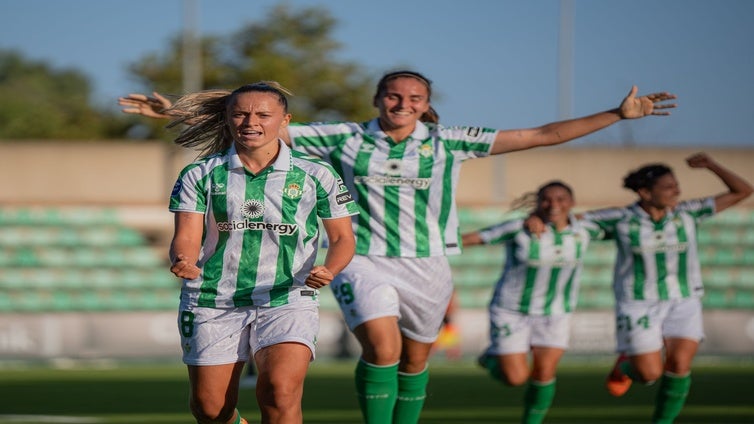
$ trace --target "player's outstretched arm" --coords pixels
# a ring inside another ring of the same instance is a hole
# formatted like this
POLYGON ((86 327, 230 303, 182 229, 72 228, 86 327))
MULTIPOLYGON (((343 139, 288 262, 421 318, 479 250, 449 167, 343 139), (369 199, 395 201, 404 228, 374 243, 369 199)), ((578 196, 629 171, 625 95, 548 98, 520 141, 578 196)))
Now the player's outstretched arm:
POLYGON ((550 123, 536 128, 499 131, 492 149, 491 154, 498 154, 537 147, 561 144, 597 131, 609 126, 623 119, 636 119, 648 116, 665 116, 671 114, 668 110, 676 107, 676 103, 663 103, 669 100, 676 99, 675 95, 665 92, 659 92, 637 97, 638 88, 633 86, 618 108, 609 110, 584 117, 550 123))
POLYGON ((742 201, 751 195, 754 191, 754 187, 741 177, 713 160, 708 154, 702 152, 692 155, 686 159, 688 165, 692 168, 697 168, 708 169, 721 179, 728 189, 728 192, 722 193, 715 197, 715 206, 716 212, 720 212, 742 201))
POLYGON ((123 97, 119 97, 118 104, 123 107, 122 110, 125 113, 141 115, 147 117, 159 119, 168 119, 172 117, 164 112, 172 106, 172 102, 170 100, 156 92, 152 92, 152 97, 138 93, 133 93, 123 97))

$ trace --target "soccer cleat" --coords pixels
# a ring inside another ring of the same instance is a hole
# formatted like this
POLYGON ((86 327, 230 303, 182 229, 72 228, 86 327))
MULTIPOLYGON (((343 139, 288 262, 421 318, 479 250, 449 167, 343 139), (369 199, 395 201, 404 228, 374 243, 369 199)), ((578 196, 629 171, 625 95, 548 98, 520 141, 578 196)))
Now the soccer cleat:
POLYGON ((632 379, 621 370, 621 365, 629 360, 625 354, 621 354, 617 359, 613 368, 607 378, 605 385, 607 390, 612 396, 619 397, 624 395, 630 387, 632 383, 632 379))
POLYGON ((248 424, 248 421, 246 419, 242 418, 240 420, 240 424, 248 424))

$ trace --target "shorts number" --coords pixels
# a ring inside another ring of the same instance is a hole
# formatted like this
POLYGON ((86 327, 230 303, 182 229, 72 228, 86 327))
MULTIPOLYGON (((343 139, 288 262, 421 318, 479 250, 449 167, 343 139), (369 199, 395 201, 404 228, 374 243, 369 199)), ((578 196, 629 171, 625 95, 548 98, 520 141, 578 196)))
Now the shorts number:
POLYGON ((195 316, 192 312, 188 311, 182 311, 180 317, 180 330, 182 335, 187 338, 192 337, 194 333, 194 324, 195 316))
POLYGON ((336 299, 340 304, 345 305, 351 304, 354 300, 354 296, 352 287, 350 283, 344 283, 339 286, 338 289, 333 291, 334 295, 336 299))
POLYGON ((649 316, 645 315, 641 316, 633 323, 629 315, 619 315, 616 319, 616 325, 618 331, 632 331, 636 327, 640 327, 647 330, 650 326, 649 316))

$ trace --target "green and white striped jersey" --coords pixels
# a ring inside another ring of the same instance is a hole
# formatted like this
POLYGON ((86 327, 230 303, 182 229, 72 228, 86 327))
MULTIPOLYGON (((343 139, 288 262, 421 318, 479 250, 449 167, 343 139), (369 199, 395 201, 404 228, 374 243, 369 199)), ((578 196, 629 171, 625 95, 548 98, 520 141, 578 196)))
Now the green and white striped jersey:
POLYGON ((558 315, 573 312, 576 308, 579 286, 579 278, 582 266, 582 259, 591 239, 599 239, 604 237, 604 232, 594 224, 587 221, 579 221, 572 217, 569 226, 558 232, 551 223, 539 237, 533 237, 529 231, 524 229, 523 219, 509 220, 480 230, 480 236, 485 244, 498 244, 505 243, 506 258, 503 273, 497 283, 491 304, 506 309, 530 315, 558 315))
POLYGON ((275 162, 256 176, 245 169, 233 145, 227 152, 204 158, 185 167, 180 174, 171 194, 169 208, 173 212, 192 212, 204 214, 205 225, 198 265, 202 270, 201 277, 182 283, 181 300, 198 306, 224 308, 253 305, 262 306, 278 306, 289 302, 289 292, 304 287, 304 282, 315 261, 318 247, 318 217, 324 219, 349 216, 357 213, 356 206, 341 179, 328 163, 292 151, 280 140, 280 152, 275 162))
POLYGON ((379 128, 378 119, 363 123, 326 123, 292 124, 287 128, 294 148, 318 156, 331 163, 344 179, 358 206, 360 214, 352 219, 357 241, 356 254, 396 257, 426 257, 460 253, 460 237, 455 197, 461 164, 464 160, 488 156, 498 131, 491 129, 467 127, 446 127, 418 122, 412 135, 403 142, 394 142, 379 128))
POLYGON ((588 212, 584 214, 584 219, 592 220, 605 230, 608 237, 614 239, 617 245, 617 257, 614 272, 613 286, 616 300, 664 300, 703 296, 703 288, 697 242, 697 223, 715 213, 715 202, 713 197, 680 202, 674 210, 669 210, 664 218, 656 222, 637 204, 622 208, 615 208, 588 212))

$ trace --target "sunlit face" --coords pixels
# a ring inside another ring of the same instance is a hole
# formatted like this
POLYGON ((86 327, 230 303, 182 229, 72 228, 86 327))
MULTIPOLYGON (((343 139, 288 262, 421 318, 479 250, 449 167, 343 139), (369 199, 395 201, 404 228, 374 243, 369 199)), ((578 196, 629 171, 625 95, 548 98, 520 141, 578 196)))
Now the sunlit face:
POLYGON ((416 122, 430 107, 429 98, 429 92, 427 86, 422 82, 415 78, 409 77, 398 77, 387 82, 383 91, 375 100, 375 105, 379 110, 381 123, 384 130, 391 130, 408 127, 413 128, 416 122))
POLYGON ((562 226, 567 225, 570 212, 574 205, 574 200, 571 194, 565 188, 557 186, 553 186, 545 189, 538 200, 537 207, 537 213, 543 220, 553 223, 558 226, 562 226))
POLYGON ((658 178, 651 189, 639 189, 638 193, 642 201, 658 209, 674 208, 678 204, 681 192, 678 181, 672 173, 668 173, 658 178))
POLYGON ((236 94, 228 107, 227 124, 239 151, 249 151, 276 146, 279 135, 281 129, 287 126, 290 120, 290 114, 286 113, 278 98, 274 93, 262 92, 245 92, 236 94))

